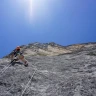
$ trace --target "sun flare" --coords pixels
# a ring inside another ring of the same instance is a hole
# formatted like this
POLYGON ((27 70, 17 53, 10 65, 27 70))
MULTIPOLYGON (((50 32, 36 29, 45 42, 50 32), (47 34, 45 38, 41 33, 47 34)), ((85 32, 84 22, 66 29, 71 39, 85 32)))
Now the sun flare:
POLYGON ((33 13, 33 2, 32 1, 34 0, 28 0, 28 3, 29 7, 28 8, 29 18, 32 19, 33 13))
POLYGON ((50 1, 47 0, 16 0, 19 2, 17 2, 19 6, 18 9, 19 10, 21 11, 22 17, 23 15, 26 20, 32 22, 30 23, 35 22, 42 20, 46 20, 45 19, 47 20, 47 17, 49 17, 51 12, 50 8, 48 4, 50 4, 48 2, 50 1))
POLYGON ((23 15, 26 15, 24 16, 30 20, 34 19, 33 18, 33 7, 34 3, 33 5, 34 1, 35 0, 16 0, 19 2, 17 2, 20 7, 19 7, 21 11, 22 9, 22 12, 26 14, 23 15))

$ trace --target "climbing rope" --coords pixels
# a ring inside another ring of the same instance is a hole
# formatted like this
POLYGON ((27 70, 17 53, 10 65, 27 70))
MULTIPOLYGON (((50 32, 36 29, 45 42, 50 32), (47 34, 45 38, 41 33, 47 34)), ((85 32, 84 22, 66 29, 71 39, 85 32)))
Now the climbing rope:
POLYGON ((6 67, 2 69, 0 73, 1 73, 1 75, 8 69, 15 60, 14 58, 8 65, 7 67, 6 65, 6 67))
POLYGON ((26 90, 29 86, 29 84, 30 84, 32 79, 34 76, 36 72, 36 70, 35 70, 27 84, 25 88, 22 92, 21 96, 23 96, 26 90))
POLYGON ((1 76, 11 65, 11 63, 9 63, 9 65, 2 69, 0 73, 1 73, 1 76))

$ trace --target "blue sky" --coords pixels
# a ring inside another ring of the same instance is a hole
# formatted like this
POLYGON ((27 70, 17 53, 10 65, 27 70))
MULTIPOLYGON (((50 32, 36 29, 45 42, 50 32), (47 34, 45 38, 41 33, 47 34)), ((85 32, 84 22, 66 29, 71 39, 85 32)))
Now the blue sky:
POLYGON ((16 46, 20 45, 24 45, 35 42, 45 43, 50 42, 54 42, 65 46, 66 45, 81 43, 92 42, 96 42, 96 0, 0 0, 0 48, 0 58, 11 52, 16 46))

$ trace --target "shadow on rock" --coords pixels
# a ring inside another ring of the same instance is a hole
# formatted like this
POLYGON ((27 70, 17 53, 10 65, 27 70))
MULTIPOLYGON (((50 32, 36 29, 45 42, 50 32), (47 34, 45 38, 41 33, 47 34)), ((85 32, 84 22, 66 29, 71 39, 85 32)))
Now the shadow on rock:
POLYGON ((22 65, 24 64, 18 61, 14 62, 12 64, 13 67, 15 64, 22 65))

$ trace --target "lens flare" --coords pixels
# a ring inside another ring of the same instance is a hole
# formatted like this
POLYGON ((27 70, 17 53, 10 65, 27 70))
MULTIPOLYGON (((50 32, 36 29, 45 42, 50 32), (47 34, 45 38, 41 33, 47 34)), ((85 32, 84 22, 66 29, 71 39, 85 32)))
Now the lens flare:
POLYGON ((29 19, 32 20, 33 14, 33 2, 32 1, 34 0, 28 0, 28 5, 29 5, 28 9, 29 13, 28 11, 29 17, 29 19))
POLYGON ((49 2, 51 5, 51 1, 49 0, 17 0, 18 2, 18 9, 22 12, 20 13, 23 17, 24 15, 24 19, 25 17, 28 22, 29 22, 29 21, 34 23, 38 21, 38 22, 41 21, 46 21, 47 19, 52 17, 51 13, 51 9, 49 5, 49 2))

